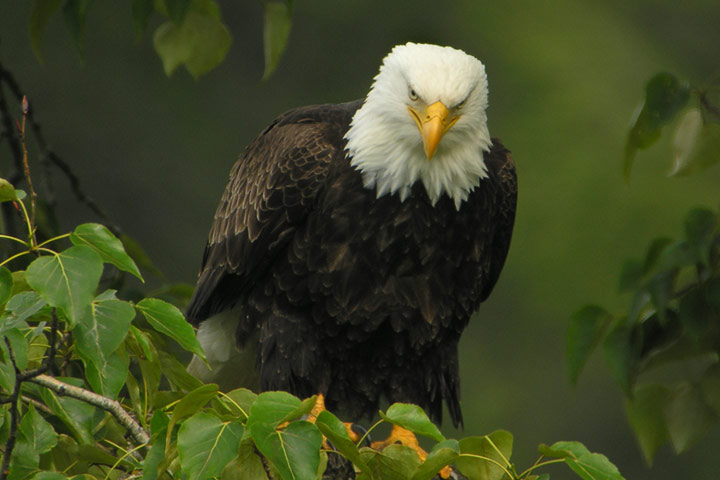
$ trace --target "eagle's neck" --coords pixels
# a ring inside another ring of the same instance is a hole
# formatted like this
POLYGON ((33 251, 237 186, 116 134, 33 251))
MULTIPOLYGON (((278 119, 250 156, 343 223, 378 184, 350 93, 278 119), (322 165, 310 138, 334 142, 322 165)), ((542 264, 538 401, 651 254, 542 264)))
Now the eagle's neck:
POLYGON ((488 173, 484 160, 484 152, 489 151, 492 144, 485 122, 478 128, 463 128, 461 121, 444 137, 431 161, 427 160, 416 126, 408 116, 406 107, 393 109, 404 113, 408 118, 395 118, 388 107, 372 102, 372 92, 363 106, 355 113, 345 138, 347 142, 346 152, 352 166, 361 172, 365 188, 375 189, 378 198, 386 194, 397 194, 402 202, 408 197, 414 184, 421 180, 433 205, 444 195, 450 196, 458 210, 472 191, 488 173))

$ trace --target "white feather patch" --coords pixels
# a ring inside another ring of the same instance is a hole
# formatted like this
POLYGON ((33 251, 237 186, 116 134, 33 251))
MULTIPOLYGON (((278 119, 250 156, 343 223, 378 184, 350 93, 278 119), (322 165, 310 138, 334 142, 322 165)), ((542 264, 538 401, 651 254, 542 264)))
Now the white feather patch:
POLYGON ((397 194, 404 201, 416 181, 421 180, 433 205, 444 193, 454 200, 457 209, 487 173, 482 152, 489 151, 491 144, 486 115, 488 89, 484 66, 479 60, 459 50, 431 45, 409 43, 394 48, 385 59, 362 107, 357 111, 345 136, 347 143, 347 153, 353 166, 362 172, 365 188, 376 188, 378 197, 388 194, 397 194), (460 117, 443 138, 432 160, 428 161, 423 149, 421 135, 407 107, 415 101, 408 96, 410 89, 418 95, 417 101, 429 105, 439 100, 460 117))

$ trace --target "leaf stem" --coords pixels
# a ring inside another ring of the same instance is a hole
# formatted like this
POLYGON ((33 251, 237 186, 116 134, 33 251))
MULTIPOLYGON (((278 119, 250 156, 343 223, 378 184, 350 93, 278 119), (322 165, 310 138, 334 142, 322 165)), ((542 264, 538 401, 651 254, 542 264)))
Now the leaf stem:
POLYGON ((52 242, 66 238, 67 238, 71 235, 70 233, 66 233, 52 238, 44 241, 36 246, 38 247, 42 247, 52 242))
POLYGON ((359 440, 356 444, 356 447, 358 447, 363 444, 363 443, 369 435, 372 430, 373 430, 381 424, 385 422, 386 421, 381 419, 371 426, 364 434, 359 440))
POLYGON ((517 480, 518 476, 515 475, 504 466, 503 464, 492 458, 474 454, 464 453, 459 455, 462 457, 467 457, 474 458, 486 461, 492 463, 496 465, 503 470, 503 471, 510 479, 517 480))
POLYGON ((535 464, 524 471, 518 476, 521 477, 528 475, 533 471, 538 468, 552 464, 565 462, 565 459, 557 459, 549 460, 542 462, 538 461, 541 459, 538 459, 535 464))
POLYGON ((14 241, 20 243, 25 246, 29 248, 30 246, 28 243, 16 237, 7 235, 0 234, 0 239, 5 239, 14 241))

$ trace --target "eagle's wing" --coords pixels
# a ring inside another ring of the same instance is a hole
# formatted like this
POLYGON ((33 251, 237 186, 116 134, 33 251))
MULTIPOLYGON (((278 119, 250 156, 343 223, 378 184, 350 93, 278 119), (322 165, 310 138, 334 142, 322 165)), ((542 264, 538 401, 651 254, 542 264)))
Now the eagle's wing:
POLYGON ((216 212, 204 253, 196 289, 187 310, 187 320, 195 324, 232 306, 261 273, 260 266, 271 262, 287 243, 299 225, 303 223, 326 179, 334 158, 343 147, 342 134, 337 121, 323 121, 317 107, 306 107, 281 116, 254 140, 232 168, 229 181, 216 212))
POLYGON ((496 139, 492 139, 494 144, 486 160, 489 172, 494 178, 495 189, 493 193, 494 215, 493 222, 495 226, 490 258, 489 271, 481 293, 481 302, 489 296, 497 281, 506 259, 510 245, 516 211, 517 193, 517 180, 515 166, 509 151, 496 139))

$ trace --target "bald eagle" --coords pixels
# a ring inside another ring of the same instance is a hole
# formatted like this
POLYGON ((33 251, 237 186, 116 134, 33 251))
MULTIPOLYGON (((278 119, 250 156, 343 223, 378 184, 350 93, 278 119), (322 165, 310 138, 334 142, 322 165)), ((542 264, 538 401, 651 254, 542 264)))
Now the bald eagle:
POLYGON ((381 399, 419 404, 439 422, 445 400, 454 426, 462 423, 458 366, 458 341, 470 318, 493 289, 508 254, 515 213, 517 193, 515 167, 507 149, 489 134, 486 115, 488 88, 484 66, 479 60, 455 48, 410 43, 395 47, 385 58, 366 98, 355 102, 297 108, 278 117, 251 143, 231 170, 229 182, 217 209, 204 252, 196 289, 187 310, 188 321, 199 326, 198 336, 205 349, 210 368, 195 358, 189 370, 202 379, 229 388, 236 384, 267 390, 285 390, 302 397, 323 393, 327 407, 356 419, 374 415, 381 399))

